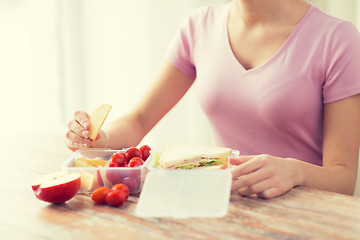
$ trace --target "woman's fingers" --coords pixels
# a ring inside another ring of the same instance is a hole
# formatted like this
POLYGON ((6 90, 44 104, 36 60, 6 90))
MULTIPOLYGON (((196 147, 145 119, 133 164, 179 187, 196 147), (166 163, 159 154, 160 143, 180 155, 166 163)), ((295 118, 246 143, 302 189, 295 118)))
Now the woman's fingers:
POLYGON ((235 167, 231 169, 231 174, 232 172, 233 179, 235 179, 240 176, 247 174, 248 174, 255 171, 263 166, 265 161, 263 159, 262 155, 257 155, 259 156, 242 156, 237 158, 233 158, 231 162, 229 163, 234 162, 239 163, 238 166, 235 167))
POLYGON ((93 141, 91 139, 82 137, 75 133, 71 131, 68 131, 66 135, 66 136, 70 141, 82 144, 89 144, 93 141))
POLYGON ((250 185, 241 189, 239 189, 238 193, 244 196, 249 196, 253 194, 260 194, 268 189, 272 188, 274 184, 273 184, 272 180, 267 178, 252 185, 250 185))
POLYGON ((66 141, 65 143, 67 147, 72 148, 85 148, 90 146, 92 142, 92 140, 91 139, 82 137, 75 133, 71 131, 68 131, 66 135, 66 141))
POLYGON ((89 135, 89 130, 84 129, 77 121, 73 119, 74 120, 69 121, 68 126, 69 131, 70 131, 80 136, 85 137, 89 137, 86 135, 89 135))
POLYGON ((240 157, 236 160, 239 165, 230 170, 233 176, 232 191, 238 190, 239 194, 246 196, 251 196, 255 194, 259 197, 264 198, 271 198, 279 196, 288 191, 296 185, 296 175, 293 173, 296 168, 295 162, 291 159, 279 158, 264 154, 265 155, 252 156, 252 158, 246 157, 242 159, 240 157))
POLYGON ((254 158, 254 156, 241 156, 239 157, 229 158, 229 163, 233 165, 239 165, 245 162, 254 158))
POLYGON ((90 118, 89 114, 83 111, 76 111, 74 115, 74 117, 75 121, 76 121, 82 126, 84 130, 89 130, 90 128, 90 118))
POLYGON ((272 187, 270 188, 269 188, 257 194, 257 196, 261 198, 268 199, 272 198, 277 197, 285 193, 286 191, 285 192, 283 191, 278 187, 272 187))
POLYGON ((65 140, 65 144, 70 150, 74 151, 80 148, 85 148, 90 147, 92 141, 89 137, 90 133, 89 131, 90 127, 90 116, 85 112, 81 111, 77 111, 74 115, 74 119, 70 120, 68 124, 68 131, 66 134, 65 140))
POLYGON ((266 179, 267 179, 272 176, 263 168, 262 168, 257 171, 252 172, 248 174, 240 176, 233 180, 232 186, 231 190, 233 191, 238 189, 247 188, 249 187, 252 192, 252 193, 256 193, 264 190, 264 189, 260 183, 261 183, 266 179))

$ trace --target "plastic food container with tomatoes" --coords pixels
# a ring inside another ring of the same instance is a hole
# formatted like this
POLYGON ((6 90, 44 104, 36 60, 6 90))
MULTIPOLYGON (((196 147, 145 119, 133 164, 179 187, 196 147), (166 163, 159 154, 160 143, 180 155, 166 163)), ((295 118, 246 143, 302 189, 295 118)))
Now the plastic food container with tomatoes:
POLYGON ((68 159, 62 164, 62 169, 66 170, 69 172, 78 172, 81 176, 81 187, 80 192, 91 192, 98 187, 105 186, 110 188, 117 183, 123 183, 128 186, 131 194, 136 194, 141 191, 144 179, 147 172, 147 167, 148 161, 145 161, 143 165, 132 167, 108 167, 109 163, 104 166, 91 166, 81 167, 75 166, 76 159, 83 158, 90 160, 102 160, 109 161, 110 157, 115 153, 125 153, 127 149, 118 150, 102 149, 79 149, 68 159))

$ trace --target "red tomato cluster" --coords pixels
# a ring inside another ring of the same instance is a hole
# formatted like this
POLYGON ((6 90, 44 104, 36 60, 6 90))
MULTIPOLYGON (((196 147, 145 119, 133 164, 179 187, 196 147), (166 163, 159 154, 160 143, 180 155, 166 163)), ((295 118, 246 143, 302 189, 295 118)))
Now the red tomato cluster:
POLYGON ((125 184, 119 183, 120 184, 116 184, 109 189, 108 187, 100 187, 94 190, 91 195, 91 198, 95 203, 100 204, 107 204, 111 206, 118 207, 122 205, 128 198, 130 193, 129 194, 129 189, 125 184))
POLYGON ((150 151, 151 149, 148 145, 144 145, 139 148, 134 147, 130 147, 124 154, 124 152, 120 153, 115 153, 110 157, 109 162, 110 160, 109 167, 133 167, 140 166, 147 160, 150 155, 150 151))

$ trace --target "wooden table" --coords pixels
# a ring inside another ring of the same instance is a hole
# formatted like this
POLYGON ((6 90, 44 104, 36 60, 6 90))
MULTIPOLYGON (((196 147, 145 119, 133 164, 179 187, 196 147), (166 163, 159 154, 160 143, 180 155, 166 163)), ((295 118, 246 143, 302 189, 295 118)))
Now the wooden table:
POLYGON ((155 218, 145 219, 137 217, 134 213, 138 197, 133 195, 121 208, 94 205, 89 197, 84 195, 78 195, 64 205, 51 205, 36 199, 31 189, 30 184, 32 180, 44 174, 54 171, 59 170, 61 162, 68 158, 72 153, 64 147, 63 137, 44 136, 29 138, 22 136, 2 137, 0 143, 2 155, 1 159, 0 176, 1 183, 0 190, 1 194, 0 201, 1 210, 0 215, 0 239, 7 239, 105 239, 237 239, 360 239, 360 198, 302 187, 294 189, 283 196, 269 200, 253 198, 246 198, 236 195, 231 196, 229 212, 226 217, 218 219, 159 219, 155 218))

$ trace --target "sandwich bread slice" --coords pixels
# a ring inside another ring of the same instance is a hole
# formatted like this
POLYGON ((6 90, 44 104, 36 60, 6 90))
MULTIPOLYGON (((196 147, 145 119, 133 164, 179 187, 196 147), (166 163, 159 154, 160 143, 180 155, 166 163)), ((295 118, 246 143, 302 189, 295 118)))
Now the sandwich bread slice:
POLYGON ((158 161, 161 168, 172 169, 223 169, 228 168, 228 156, 232 155, 232 151, 230 148, 218 147, 207 146, 187 145, 170 145, 165 147, 164 151, 162 153, 159 157, 158 161))

